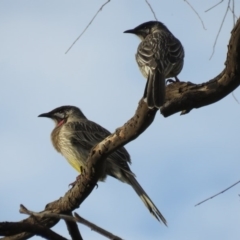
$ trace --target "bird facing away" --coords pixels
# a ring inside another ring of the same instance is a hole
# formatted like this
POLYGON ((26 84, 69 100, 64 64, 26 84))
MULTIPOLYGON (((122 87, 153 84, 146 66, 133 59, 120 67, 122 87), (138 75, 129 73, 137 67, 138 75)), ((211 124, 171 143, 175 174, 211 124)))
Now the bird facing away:
MULTIPOLYGON (((111 133, 96 123, 87 119, 80 109, 74 106, 63 106, 46 113, 41 114, 37 117, 45 117, 50 118, 54 121, 56 125, 51 134, 51 138, 53 145, 57 151, 61 153, 76 170, 81 173, 82 168, 86 166, 86 161, 91 149, 109 135, 111 133)), ((162 221, 166 226, 167 224, 166 220, 151 200, 135 178, 135 176, 130 169, 129 164, 131 163, 130 156, 125 148, 121 147, 107 157, 105 169, 100 180, 102 181, 109 175, 119 180, 132 186, 135 191, 149 210, 158 221, 162 221)))
POLYGON ((147 103, 149 108, 160 108, 163 104, 165 100, 165 78, 175 77, 178 82, 177 76, 181 71, 183 67, 184 59, 184 50, 182 45, 180 41, 176 38, 174 36, 163 23, 156 21, 150 21, 140 25, 133 29, 125 31, 124 33, 131 33, 136 35, 142 40, 138 47, 136 55, 136 60, 141 72, 146 79, 147 77, 147 81, 144 93, 144 99, 147 99, 147 103))

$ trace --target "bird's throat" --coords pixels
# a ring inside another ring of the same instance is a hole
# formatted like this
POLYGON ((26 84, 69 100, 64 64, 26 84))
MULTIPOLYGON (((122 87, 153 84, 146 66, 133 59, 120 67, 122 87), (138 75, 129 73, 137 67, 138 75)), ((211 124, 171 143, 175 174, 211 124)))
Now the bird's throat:
POLYGON ((57 125, 57 127, 59 127, 64 124, 65 120, 63 119, 64 120, 59 121, 57 125))

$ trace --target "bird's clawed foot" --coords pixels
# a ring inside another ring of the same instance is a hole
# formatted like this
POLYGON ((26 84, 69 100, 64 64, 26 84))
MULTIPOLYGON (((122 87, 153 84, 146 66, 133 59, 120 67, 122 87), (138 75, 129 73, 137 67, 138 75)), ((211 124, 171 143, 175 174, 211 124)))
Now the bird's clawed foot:
POLYGON ((74 187, 76 184, 78 180, 79 178, 80 180, 81 174, 77 176, 75 181, 69 184, 68 186, 70 187, 74 187))

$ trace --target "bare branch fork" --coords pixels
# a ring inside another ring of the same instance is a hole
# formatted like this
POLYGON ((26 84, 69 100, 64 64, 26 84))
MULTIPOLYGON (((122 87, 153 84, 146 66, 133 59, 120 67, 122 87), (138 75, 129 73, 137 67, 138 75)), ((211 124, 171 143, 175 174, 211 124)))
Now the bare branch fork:
MULTIPOLYGON (((95 147, 91 151, 87 161, 87 166, 85 170, 77 181, 76 185, 71 189, 61 198, 57 200, 46 205, 45 210, 40 213, 44 213, 65 214, 71 212, 75 209, 79 207, 80 205, 91 192, 95 186, 102 171, 101 169, 104 165, 105 159, 107 155, 111 153, 121 146, 134 139, 139 135, 151 124, 155 117, 157 109, 149 109, 144 101, 140 100, 138 107, 134 116, 126 123, 120 128, 116 130, 116 132, 105 139, 95 147)), ((20 222, 20 224, 34 224, 37 218, 39 224, 47 228, 51 228, 60 220, 55 218, 34 216, 30 216, 30 217, 20 222)), ((2 239, 8 240, 13 239, 15 240, 20 239, 26 239, 31 237, 35 234, 31 231, 24 232, 22 231, 12 233, 18 235, 9 236, 2 239)), ((0 235, 6 236, 5 232, 4 223, 0 223, 0 235)))
MULTIPOLYGON (((30 211, 25 207, 22 205, 20 205, 20 212, 26 214, 38 217, 48 217, 53 218, 66 220, 64 221, 69 222, 77 222, 81 223, 90 228, 91 228, 91 230, 95 231, 104 236, 110 239, 115 240, 122 240, 121 238, 107 231, 88 221, 80 216, 76 213, 74 213, 74 216, 70 215, 60 214, 50 213, 42 212, 44 213, 39 213, 31 211, 30 211)), ((80 238, 75 238, 78 239, 80 238)))
MULTIPOLYGON (((107 156, 118 148, 138 137, 151 124, 155 117, 157 109, 148 109, 146 104, 141 98, 134 116, 122 126, 92 149, 87 161, 87 166, 84 172, 78 180, 76 185, 71 189, 61 198, 46 205, 45 210, 41 213, 69 214, 80 205, 91 192, 95 186, 104 163, 107 156)), ((221 99, 230 93, 239 86, 240 82, 240 21, 239 19, 233 29, 229 43, 227 57, 223 71, 213 79, 201 84, 195 84, 188 82, 180 82, 169 84, 166 88, 166 102, 161 109, 162 116, 167 117, 178 112, 185 114, 195 108, 199 108, 213 103, 221 99)), ((2 222, 0 225, 0 235, 9 236, 2 239, 9 240, 15 240, 26 239, 37 233, 25 228, 21 229, 15 228, 16 232, 9 232, 6 235, 6 223, 2 222)), ((33 226, 37 221, 43 228, 51 228, 60 220, 55 218, 31 216, 21 222, 9 224, 16 224, 16 226, 25 225, 33 226)))

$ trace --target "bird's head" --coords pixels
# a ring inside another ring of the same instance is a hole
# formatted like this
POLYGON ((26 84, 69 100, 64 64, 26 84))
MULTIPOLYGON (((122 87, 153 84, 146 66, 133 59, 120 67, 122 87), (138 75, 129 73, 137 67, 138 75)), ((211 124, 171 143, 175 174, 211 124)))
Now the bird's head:
POLYGON ((49 112, 41 114, 37 117, 45 117, 50 118, 55 121, 56 126, 60 126, 65 123, 71 121, 75 120, 73 119, 86 118, 79 108, 78 108, 74 106, 61 106, 49 112))
POLYGON ((150 22, 146 22, 138 26, 133 29, 127 30, 123 32, 126 33, 131 33, 136 35, 142 40, 144 40, 147 36, 148 35, 158 30, 165 29, 167 29, 167 27, 162 23, 158 21, 148 21, 150 22))

